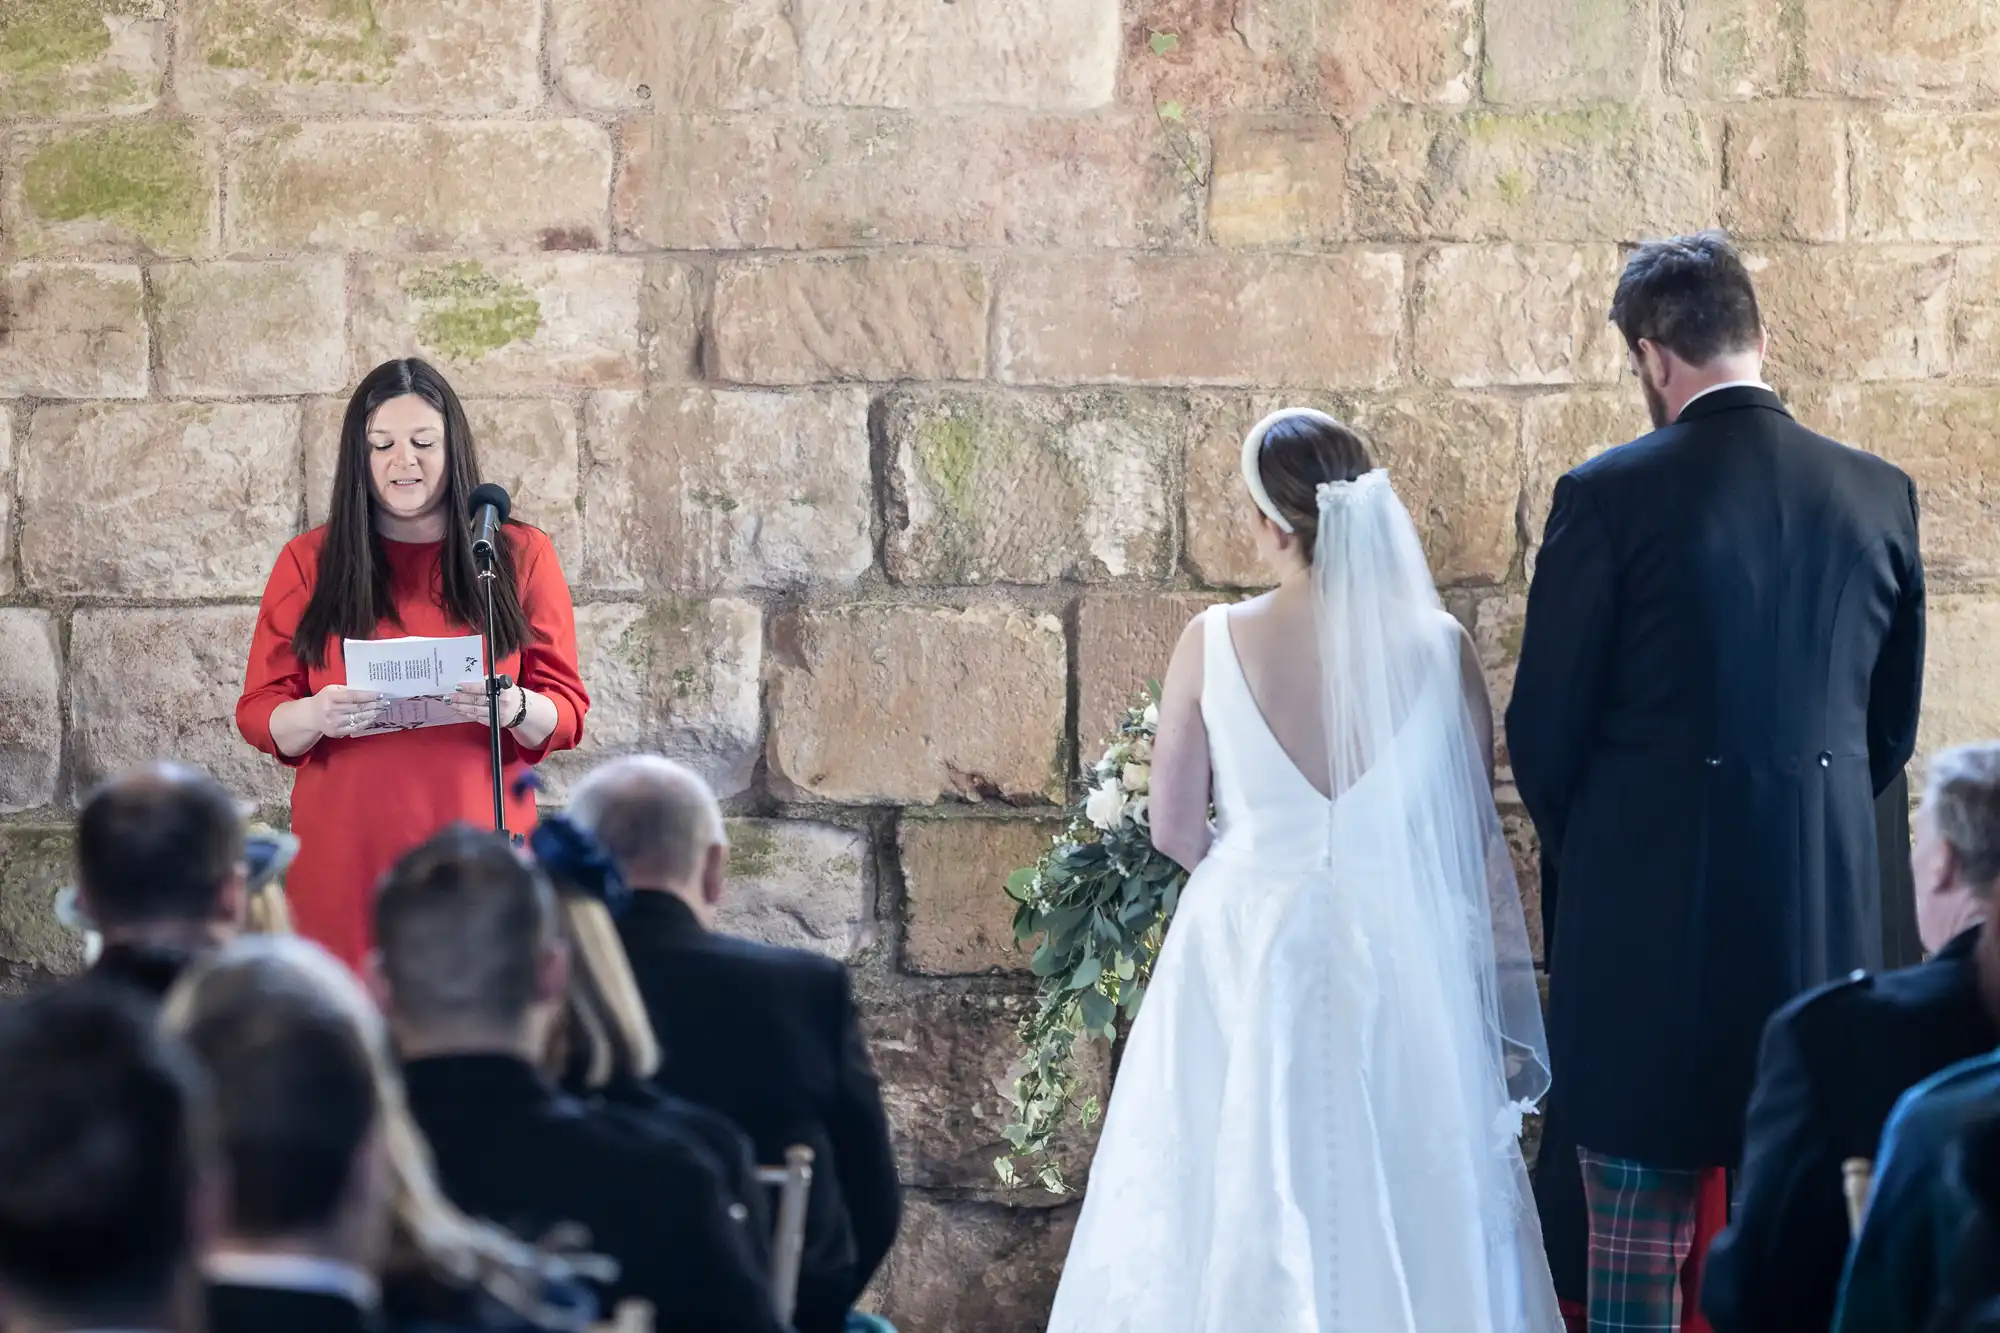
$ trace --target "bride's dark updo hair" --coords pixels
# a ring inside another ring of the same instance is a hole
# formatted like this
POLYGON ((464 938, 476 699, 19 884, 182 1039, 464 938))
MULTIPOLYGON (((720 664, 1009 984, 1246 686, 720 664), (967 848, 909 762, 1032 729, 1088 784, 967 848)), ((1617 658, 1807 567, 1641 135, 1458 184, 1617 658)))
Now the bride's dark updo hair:
POLYGON ((1368 449, 1360 435, 1348 427, 1301 416, 1283 419, 1266 431, 1257 456, 1259 473, 1271 502, 1291 525, 1306 560, 1311 562, 1316 550, 1319 520, 1317 488, 1321 483, 1354 481, 1374 468, 1368 449))

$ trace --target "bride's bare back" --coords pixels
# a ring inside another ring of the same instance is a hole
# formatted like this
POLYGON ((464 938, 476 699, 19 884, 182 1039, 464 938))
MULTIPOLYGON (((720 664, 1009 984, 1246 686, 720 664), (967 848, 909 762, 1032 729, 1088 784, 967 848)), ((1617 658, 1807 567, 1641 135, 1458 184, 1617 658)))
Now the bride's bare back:
MULTIPOLYGON (((1331 773, 1324 719, 1325 701, 1310 579, 1300 578, 1228 610, 1229 637, 1253 701, 1276 742, 1304 778, 1323 796, 1329 795, 1331 773)), ((1199 617, 1182 636, 1165 682, 1152 778, 1151 815, 1155 846, 1187 867, 1198 863, 1207 850, 1210 771, 1206 731, 1200 708, 1204 671, 1199 617)), ((1460 629, 1461 682, 1476 737, 1491 777, 1493 746, 1493 721, 1490 701, 1471 638, 1460 629)))

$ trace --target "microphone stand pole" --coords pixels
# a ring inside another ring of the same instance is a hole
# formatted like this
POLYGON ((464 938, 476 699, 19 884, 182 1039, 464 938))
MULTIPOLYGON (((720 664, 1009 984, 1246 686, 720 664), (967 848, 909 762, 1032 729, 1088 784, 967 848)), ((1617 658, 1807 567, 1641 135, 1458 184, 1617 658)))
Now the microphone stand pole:
POLYGON ((495 673, 494 638, 494 607, 495 553, 476 554, 484 602, 484 620, 482 633, 489 729, 494 830, 506 837, 504 798, 504 769, 498 700, 503 687, 495 673))

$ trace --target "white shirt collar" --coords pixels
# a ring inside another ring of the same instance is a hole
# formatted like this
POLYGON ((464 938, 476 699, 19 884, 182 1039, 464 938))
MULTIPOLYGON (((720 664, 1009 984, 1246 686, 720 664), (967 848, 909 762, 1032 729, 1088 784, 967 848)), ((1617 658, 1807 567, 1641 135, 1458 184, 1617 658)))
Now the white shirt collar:
POLYGON ((1703 397, 1728 389, 1749 387, 1771 391, 1769 385, 1760 379, 1739 379, 1712 385, 1694 394, 1682 406, 1680 414, 1684 414, 1688 406, 1703 397))
POLYGON ((210 1282, 343 1297, 362 1309, 372 1309, 379 1302, 379 1290, 375 1279, 361 1269, 339 1261, 303 1255, 256 1253, 222 1250, 210 1252, 203 1267, 210 1282))

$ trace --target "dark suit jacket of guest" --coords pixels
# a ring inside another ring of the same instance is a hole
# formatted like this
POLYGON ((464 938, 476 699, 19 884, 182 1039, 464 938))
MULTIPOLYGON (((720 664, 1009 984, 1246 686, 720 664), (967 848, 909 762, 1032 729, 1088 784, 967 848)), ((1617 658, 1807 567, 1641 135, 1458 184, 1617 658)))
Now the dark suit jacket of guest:
POLYGON ((208 1333, 377 1333, 381 1326, 376 1317, 340 1295, 245 1285, 216 1283, 207 1287, 208 1333))
POLYGON ((757 1159, 752 1142, 734 1123, 720 1113, 668 1093, 653 1084, 621 1073, 600 1089, 585 1088, 580 1074, 564 1079, 564 1090, 590 1107, 610 1115, 625 1118, 640 1126, 653 1125, 666 1134, 701 1145, 717 1170, 733 1203, 740 1203, 754 1219, 751 1230, 760 1261, 769 1261, 765 1240, 769 1226, 769 1200, 756 1179, 757 1159))
POLYGON ((765 1270, 758 1262, 748 1218, 731 1212, 727 1190, 704 1147, 590 1108, 564 1094, 524 1061, 504 1056, 466 1055, 413 1060, 403 1068, 410 1108, 435 1157, 442 1189, 461 1209, 533 1241, 566 1222, 587 1228, 592 1250, 617 1261, 622 1272, 600 1302, 606 1320, 629 1298, 652 1303, 657 1333, 778 1333, 765 1270))
POLYGON ((1930 1075, 2000 1045, 2000 1033, 1981 1000, 1974 956, 1979 930, 1963 932, 1927 963, 1897 972, 1858 976, 1812 991, 1777 1012, 1764 1034, 1757 1084, 1749 1105, 1745 1153, 1729 1227, 1710 1252, 1702 1282, 1702 1305, 1717 1333, 1825 1333, 1832 1323, 1850 1235, 1840 1169, 1847 1158, 1873 1158, 1885 1122, 1901 1095, 1930 1075))
POLYGON ((656 1081, 670 1093, 722 1112, 749 1134, 763 1163, 777 1165, 790 1145, 806 1144, 817 1156, 795 1324, 801 1333, 836 1333, 893 1242, 900 1220, 900 1188, 880 1087, 860 1026, 845 966, 814 954, 766 946, 706 931, 686 904, 666 892, 639 891, 618 925, 665 1056, 656 1081))
POLYGON ((182 974, 196 961, 192 952, 167 946, 113 943, 107 944, 97 960, 84 975, 94 979, 107 980, 125 985, 154 1000, 164 999, 182 974))
POLYGON ((1735 386, 1692 401, 1676 423, 1583 464, 1559 481, 1533 584, 1507 732, 1515 779, 1543 842, 1551 985, 1549 1035, 1563 1113, 1582 1147, 1667 1168, 1734 1165, 1764 1022, 1780 1005, 1809 988, 1879 960, 1882 942, 1874 803, 1914 749, 1923 649, 1923 591, 1914 485, 1898 468, 1805 430, 1767 389, 1735 386))

